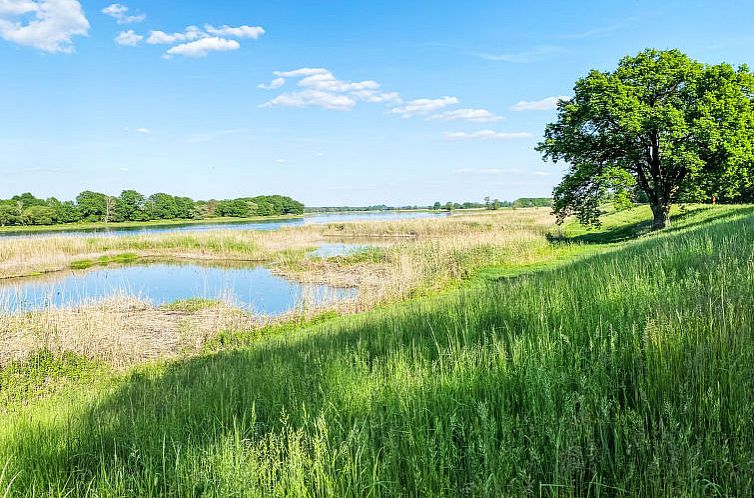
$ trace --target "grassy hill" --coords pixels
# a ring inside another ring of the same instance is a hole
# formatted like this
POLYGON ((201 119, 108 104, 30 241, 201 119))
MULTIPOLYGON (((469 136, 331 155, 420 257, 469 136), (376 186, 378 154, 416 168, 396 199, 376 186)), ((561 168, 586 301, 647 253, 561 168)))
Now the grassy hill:
MULTIPOLYGON (((645 237, 647 213, 640 209, 609 216, 602 230, 589 232, 570 224, 552 243, 574 248, 567 254, 583 256, 570 263, 561 261, 521 273, 485 270, 471 285, 439 295, 250 339, 229 332, 238 345, 182 361, 145 365, 125 374, 83 379, 80 388, 0 412, 0 467, 0 492, 13 496, 510 496, 673 496, 748 495, 754 487, 754 222, 753 207, 693 208, 677 215, 672 229, 645 237)), ((60 378, 77 379, 95 367, 78 358, 54 360, 60 378)), ((0 380, 10 387, 40 366, 39 360, 6 369, 0 380)))

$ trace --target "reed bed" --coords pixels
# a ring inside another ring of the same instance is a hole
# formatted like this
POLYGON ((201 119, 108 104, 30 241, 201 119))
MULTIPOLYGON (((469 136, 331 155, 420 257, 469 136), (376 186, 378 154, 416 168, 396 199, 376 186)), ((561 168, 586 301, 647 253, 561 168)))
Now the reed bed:
POLYGON ((410 296, 440 290, 470 276, 479 268, 485 266, 499 266, 522 267, 556 258, 568 248, 554 246, 548 242, 548 235, 554 228, 554 220, 547 209, 523 209, 432 219, 405 220, 396 222, 332 224, 323 228, 322 235, 332 239, 378 245, 373 249, 342 257, 296 259, 277 266, 278 272, 290 278, 339 286, 354 285, 360 289, 360 301, 362 310, 387 301, 397 301, 410 296))
POLYGON ((206 260, 233 260, 253 262, 284 260, 314 247, 321 238, 316 230, 306 227, 298 229, 286 229, 272 232, 215 230, 203 232, 155 234, 128 236, 61 236, 13 238, 0 238, 0 279, 18 277, 58 271, 70 268, 78 263, 93 265, 124 254, 133 258, 160 258, 206 260))

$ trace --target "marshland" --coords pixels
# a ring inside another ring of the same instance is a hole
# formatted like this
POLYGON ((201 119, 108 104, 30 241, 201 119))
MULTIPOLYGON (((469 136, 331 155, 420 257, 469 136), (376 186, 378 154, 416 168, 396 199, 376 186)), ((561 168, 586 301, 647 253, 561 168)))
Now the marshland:
MULTIPOLYGON (((157 306, 124 297, 75 308, 60 308, 3 316, 1 457, 6 495, 231 495, 241 488, 256 494, 394 495, 399 494, 618 494, 636 489, 648 494, 706 494, 711 483, 720 491, 749 488, 746 467, 753 457, 750 424, 754 378, 745 366, 751 357, 751 258, 753 209, 749 207, 686 206, 674 212, 674 227, 658 234, 648 231, 652 215, 646 207, 608 214, 600 230, 585 230, 574 222, 558 227, 547 209, 507 210, 434 219, 352 223, 260 233, 217 232, 186 235, 46 240, 44 263, 57 257, 78 258, 83 247, 91 257, 138 246, 140 258, 173 247, 192 257, 264 261, 277 271, 299 281, 351 282, 359 291, 354 305, 308 309, 263 323, 227 303, 197 299, 157 306), (343 256, 307 257, 309 249, 336 236, 345 241, 357 237, 363 247, 343 256), (302 251, 279 255, 289 242, 302 251)), ((24 255, 23 244, 5 252, 24 255)))
POLYGON ((0 0, 0 498, 273 497, 288 498, 475 497, 754 497, 754 87, 750 43, 754 6, 743 2, 552 2, 423 2, 179 1, 0 0))

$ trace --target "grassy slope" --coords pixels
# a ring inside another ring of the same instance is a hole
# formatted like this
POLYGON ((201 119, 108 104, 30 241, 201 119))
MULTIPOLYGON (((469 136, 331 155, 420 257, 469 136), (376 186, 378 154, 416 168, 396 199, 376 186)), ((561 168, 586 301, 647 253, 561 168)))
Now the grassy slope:
MULTIPOLYGON (((412 496, 589 495, 746 495, 754 485, 754 370, 754 279, 752 207, 701 210, 677 220, 674 230, 610 249, 570 264, 562 264, 512 278, 499 278, 491 271, 485 284, 251 341, 248 345, 178 362, 141 367, 117 382, 37 402, 8 414, 0 429, 0 462, 9 461, 0 490, 13 478, 10 495, 138 496, 257 495, 412 496)), ((609 243, 641 230, 642 223, 626 229, 625 220, 643 215, 638 211, 614 214, 600 233, 570 233, 583 242, 609 243)))

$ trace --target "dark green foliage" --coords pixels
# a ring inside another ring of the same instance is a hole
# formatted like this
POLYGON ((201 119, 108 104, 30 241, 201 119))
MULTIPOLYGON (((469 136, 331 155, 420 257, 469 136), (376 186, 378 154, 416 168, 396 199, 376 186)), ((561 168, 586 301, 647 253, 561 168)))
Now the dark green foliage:
POLYGON ((89 191, 83 191, 76 197, 76 201, 82 221, 92 221, 90 222, 102 221, 105 216, 107 209, 107 197, 105 194, 89 191))
POLYGON ((559 220, 574 214, 584 223, 596 224, 603 213, 601 206, 612 200, 622 208, 642 194, 654 211, 654 228, 666 227, 671 204, 681 201, 742 200, 750 193, 754 179, 754 104, 754 76, 745 65, 737 69, 728 64, 706 65, 693 60, 678 50, 646 50, 633 57, 624 57, 614 72, 593 71, 575 83, 573 100, 558 103, 558 121, 547 126, 544 140, 537 148, 547 160, 568 162, 570 168, 563 181, 554 191, 554 208, 559 220))
POLYGON ((147 197, 134 190, 124 190, 117 198, 93 191, 84 191, 77 196, 75 201, 60 201, 53 197, 45 200, 37 198, 30 193, 15 196, 8 200, 0 200, 0 226, 45 225, 84 222, 138 222, 160 220, 200 219, 218 217, 242 217, 288 215, 301 215, 304 211, 303 204, 287 196, 276 195, 226 200, 195 201, 188 197, 174 196, 164 193, 157 193, 147 197))
MULTIPOLYGON (((508 204, 510 207, 519 208, 544 207, 551 207, 553 204, 553 198, 520 198, 508 204)), ((505 207, 505 202, 501 204, 505 207)), ((499 202, 496 198, 495 202, 499 202)))

